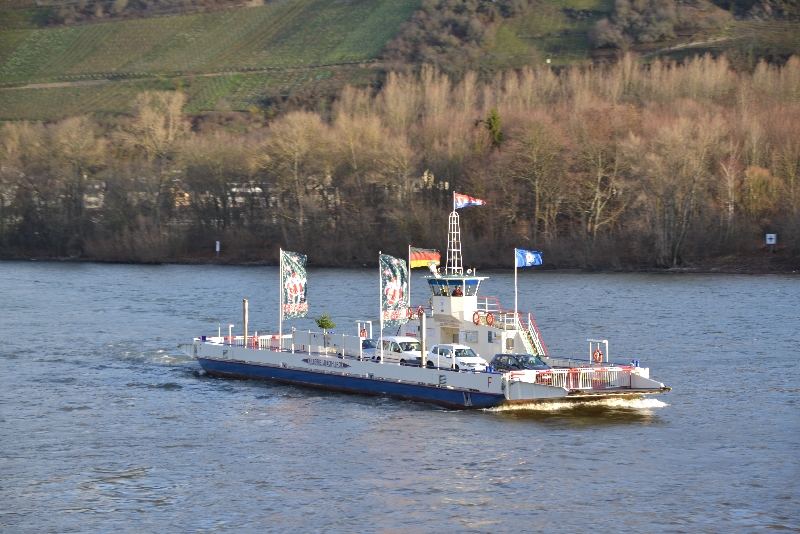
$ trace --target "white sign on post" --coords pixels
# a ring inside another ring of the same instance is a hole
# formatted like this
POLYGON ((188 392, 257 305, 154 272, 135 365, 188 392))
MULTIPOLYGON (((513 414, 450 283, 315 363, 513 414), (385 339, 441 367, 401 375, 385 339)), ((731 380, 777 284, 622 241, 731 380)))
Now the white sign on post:
POLYGON ((219 252, 220 250, 220 242, 218 241, 216 241, 216 252, 219 252))
POLYGON ((766 234, 766 244, 769 245, 775 245, 776 243, 776 234, 766 234))

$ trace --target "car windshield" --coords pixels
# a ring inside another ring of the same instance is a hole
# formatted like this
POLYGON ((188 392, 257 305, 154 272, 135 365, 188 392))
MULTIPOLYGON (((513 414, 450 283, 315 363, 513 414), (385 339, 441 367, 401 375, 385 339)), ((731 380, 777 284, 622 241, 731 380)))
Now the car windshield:
POLYGON ((539 366, 543 366, 547 365, 537 356, 533 355, 529 355, 527 356, 517 356, 517 358, 523 366, 523 367, 528 368, 539 366))
POLYGON ((455 349, 455 356, 458 357, 475 357, 477 356, 475 352, 470 348, 467 348, 463 349, 455 349))
POLYGON ((365 339, 363 340, 362 341, 362 349, 367 349, 376 348, 378 343, 374 340, 370 339, 365 339))
POLYGON ((407 352, 417 352, 421 350, 421 346, 420 342, 414 341, 408 342, 399 342, 400 347, 402 351, 407 352))

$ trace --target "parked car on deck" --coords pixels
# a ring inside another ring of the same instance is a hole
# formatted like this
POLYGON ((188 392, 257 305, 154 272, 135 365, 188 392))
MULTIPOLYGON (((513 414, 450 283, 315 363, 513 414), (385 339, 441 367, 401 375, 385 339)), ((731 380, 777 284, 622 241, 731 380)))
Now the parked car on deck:
POLYGON ((465 345, 451 344, 440 344, 432 347, 426 356, 426 366, 431 367, 449 368, 453 367, 458 370, 470 370, 481 371, 485 370, 487 363, 484 359, 477 355, 471 347, 465 345))
POLYGON ((546 364, 536 355, 524 354, 496 354, 491 363, 495 370, 500 372, 520 370, 547 370, 552 368, 546 364))
MULTIPOLYGON (((419 365, 421 344, 419 340, 413 337, 399 336, 385 336, 382 338, 383 344, 383 361, 388 362, 404 364, 415 364, 419 365)), ((379 348, 380 340, 365 339, 362 343, 362 353, 365 357, 377 360, 381 357, 381 352, 379 348), (372 347, 368 348, 364 348, 364 342, 371 341, 372 347)))

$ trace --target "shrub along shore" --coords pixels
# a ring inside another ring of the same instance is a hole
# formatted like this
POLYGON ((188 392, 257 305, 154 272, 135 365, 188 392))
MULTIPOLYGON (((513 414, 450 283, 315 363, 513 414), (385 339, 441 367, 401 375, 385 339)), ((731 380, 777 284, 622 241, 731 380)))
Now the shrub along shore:
POLYGON ((794 56, 782 68, 761 62, 752 74, 734 71, 724 58, 699 57, 682 64, 656 62, 643 66, 627 56, 612 67, 508 70, 482 82, 472 71, 455 81, 427 66, 416 73, 389 73, 379 90, 344 88, 331 107, 291 110, 274 117, 252 114, 193 116, 185 114, 182 91, 146 92, 137 99, 129 117, 103 121, 81 116, 48 123, 6 123, 0 130, 0 258, 65 258, 117 262, 215 262, 214 241, 224 243, 220 261, 231 263, 275 263, 279 247, 307 253, 312 266, 358 266, 374 264, 377 250, 403 257, 408 245, 444 250, 453 190, 485 199, 488 205, 461 210, 464 256, 473 267, 505 267, 514 247, 543 250, 548 267, 616 270, 667 269, 736 272, 791 271, 800 256, 800 61, 794 56), (764 233, 777 233, 778 246, 772 255, 764 244, 764 233))

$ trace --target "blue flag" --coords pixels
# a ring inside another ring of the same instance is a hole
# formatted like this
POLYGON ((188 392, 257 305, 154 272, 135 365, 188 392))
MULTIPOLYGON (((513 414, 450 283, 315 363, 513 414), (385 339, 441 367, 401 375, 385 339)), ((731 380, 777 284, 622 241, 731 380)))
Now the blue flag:
POLYGON ((516 267, 525 267, 538 265, 542 265, 542 253, 538 251, 532 251, 520 249, 515 249, 515 262, 516 267))

